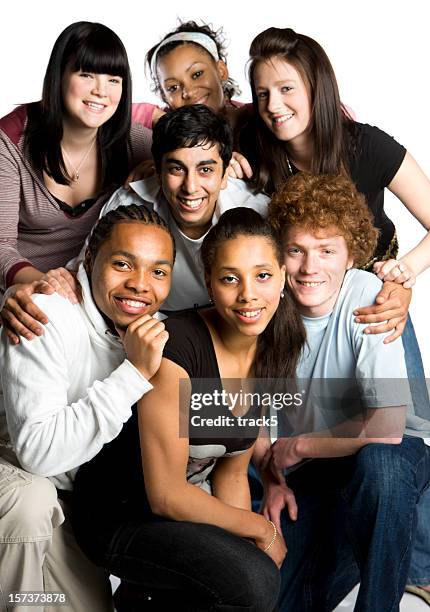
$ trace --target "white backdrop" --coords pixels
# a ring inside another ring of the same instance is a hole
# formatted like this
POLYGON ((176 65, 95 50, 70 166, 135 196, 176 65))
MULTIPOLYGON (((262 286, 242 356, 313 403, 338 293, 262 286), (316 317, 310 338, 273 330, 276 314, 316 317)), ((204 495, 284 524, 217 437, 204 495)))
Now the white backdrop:
MULTIPOLYGON (((60 2, 52 0, 15 0, 2 6, 2 30, 0 38, 0 72, 1 78, 0 117, 10 111, 17 104, 39 99, 44 72, 53 43, 61 30, 72 22, 82 20, 99 21, 111 27, 122 39, 127 49, 133 74, 134 101, 154 101, 144 74, 144 56, 147 50, 176 25, 178 18, 203 20, 217 27, 223 26, 228 42, 228 62, 230 73, 241 83, 244 101, 250 99, 244 68, 251 40, 259 32, 269 26, 289 27, 313 37, 325 48, 335 68, 343 101, 353 108, 359 120, 376 125, 392 135, 414 155, 429 176, 430 170, 429 128, 428 124, 430 92, 429 66, 430 50, 426 1, 364 0, 353 4, 345 0, 319 0, 295 2, 273 0, 269 3, 222 0, 207 2, 193 0, 152 2, 83 0, 60 2)), ((422 351, 427 375, 430 376, 430 344, 428 340, 427 300, 430 275, 428 271, 421 276, 415 289, 411 310, 422 351)), ((395 198, 387 197, 387 208, 398 229, 402 253, 419 240, 425 232, 395 198)))

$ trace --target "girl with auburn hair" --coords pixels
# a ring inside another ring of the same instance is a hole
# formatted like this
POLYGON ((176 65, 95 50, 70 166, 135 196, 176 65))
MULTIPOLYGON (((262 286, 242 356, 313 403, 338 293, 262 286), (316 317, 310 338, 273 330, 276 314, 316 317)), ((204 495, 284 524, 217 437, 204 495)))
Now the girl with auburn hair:
POLYGON ((249 416, 245 406, 213 405, 196 411, 194 402, 204 388, 208 393, 232 391, 233 379, 261 378, 294 377, 296 364, 304 342, 304 328, 291 298, 283 293, 285 279, 282 244, 270 225, 253 210, 239 208, 226 211, 204 239, 202 254, 207 284, 215 306, 203 311, 190 311, 170 317, 164 322, 169 335, 159 372, 151 379, 154 389, 138 403, 140 450, 136 419, 90 463, 79 471, 74 489, 76 498, 75 531, 80 545, 91 559, 122 579, 116 602, 118 611, 133 609, 140 594, 142 610, 148 598, 156 609, 193 610, 247 610, 267 612, 275 608, 279 585, 278 571, 286 552, 282 537, 263 516, 252 512, 247 472, 258 429, 241 428, 238 416, 249 416), (209 415, 211 419, 231 418, 229 425, 200 427, 192 421, 209 415), (122 479, 111 480, 120 473, 122 479))
MULTIPOLYGON (((259 34, 251 44, 249 74, 255 112, 241 133, 241 148, 254 168, 253 183, 257 189, 272 193, 291 175, 301 171, 317 174, 345 174, 353 180, 359 192, 363 193, 380 233, 375 253, 363 268, 375 271, 382 280, 387 281, 378 297, 378 305, 359 309, 357 315, 362 323, 381 323, 366 329, 370 333, 378 333, 394 330, 387 341, 395 340, 405 330, 404 342, 409 377, 424 378, 422 363, 412 324, 407 316, 411 293, 408 289, 415 283, 415 277, 430 265, 430 233, 413 249, 399 260, 395 259, 398 249, 395 227, 384 211, 384 188, 388 187, 397 196, 424 227, 430 228, 430 213, 428 207, 430 196, 430 182, 407 150, 378 128, 352 120, 342 106, 333 69, 325 52, 316 41, 289 28, 283 29, 272 27, 259 34)), ((423 390, 415 400, 416 408, 421 411, 420 404, 428 405, 427 393, 423 390)))
POLYGON ((36 281, 46 281, 71 299, 73 279, 64 268, 50 273, 50 269, 62 266, 79 252, 87 235, 97 219, 102 206, 116 189, 123 183, 131 168, 143 159, 150 157, 150 133, 142 126, 131 124, 131 77, 126 51, 121 41, 113 31, 100 23, 78 22, 70 25, 61 33, 54 45, 45 75, 41 101, 20 106, 0 120, 0 200, 2 204, 2 236, 0 240, 0 291, 14 285, 8 303, 15 315, 21 299, 12 297, 19 285, 36 281))
MULTIPOLYGON (((288 28, 271 27, 257 35, 251 44, 249 74, 255 113, 241 134, 241 149, 254 168, 253 180, 255 187, 271 194, 291 175, 301 171, 317 174, 344 174, 349 176, 366 199, 380 233, 374 256, 362 267, 375 272, 385 283, 376 300, 378 304, 358 309, 354 312, 359 323, 381 323, 365 329, 369 334, 395 330, 384 342, 391 342, 402 334, 408 377, 412 380, 411 389, 415 414, 429 420, 430 408, 421 355, 412 324, 407 313, 416 276, 430 265, 430 232, 413 249, 397 260, 398 244, 394 225, 384 212, 384 189, 388 188, 426 229, 430 229, 430 182, 415 160, 405 148, 378 128, 352 120, 341 103, 335 75, 329 59, 321 46, 313 39, 288 28)), ((429 556, 414 551, 410 576, 412 582, 426 586, 430 591, 429 556)), ((430 553, 430 522, 428 518, 429 494, 423 498, 419 538, 426 542, 422 547, 430 553)))

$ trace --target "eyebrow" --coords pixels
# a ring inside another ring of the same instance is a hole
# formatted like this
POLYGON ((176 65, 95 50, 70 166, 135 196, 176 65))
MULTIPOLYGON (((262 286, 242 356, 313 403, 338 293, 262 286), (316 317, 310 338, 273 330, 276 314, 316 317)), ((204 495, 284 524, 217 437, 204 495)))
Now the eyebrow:
MULTIPOLYGON (((168 158, 164 160, 164 163, 169 164, 175 164, 185 168, 186 167, 184 163, 180 160, 173 158, 168 158)), ((197 166, 210 165, 215 165, 219 162, 213 159, 209 159, 207 160, 198 161, 197 166)))
MULTIPOLYGON (((322 242, 319 243, 316 248, 319 248, 329 246, 337 246, 336 242, 329 239, 327 239, 322 242)), ((301 242, 294 241, 290 241, 286 240, 285 242, 285 246, 295 246, 302 247, 305 246, 300 243, 301 242)))
MULTIPOLYGON (((296 83, 297 81, 297 79, 282 79, 274 82, 275 85, 280 85, 288 83, 296 83)), ((264 87, 260 86, 255 88, 258 90, 259 89, 267 89, 264 87)))
MULTIPOLYGON (((129 252, 121 250, 116 251, 111 253, 111 257, 115 257, 120 256, 125 257, 133 261, 137 261, 137 257, 133 254, 129 252)), ((165 265, 172 267, 172 265, 171 261, 162 259, 161 260, 157 260, 153 262, 152 261, 152 265, 158 265, 156 266, 165 265)))
MULTIPOLYGON (((185 72, 187 72, 191 70, 196 64, 205 63, 204 60, 199 60, 195 62, 194 62, 188 66, 185 70, 185 72)), ((169 81, 175 81, 180 80, 175 77, 168 77, 162 82, 166 83, 169 81)))
POLYGON ((118 256, 122 256, 128 258, 132 260, 136 260, 136 256, 133 254, 129 252, 122 250, 118 250, 116 251, 111 253, 111 257, 118 256))
MULTIPOLYGON (((271 268, 273 267, 273 263, 263 263, 259 264, 257 264, 252 268, 271 268)), ((230 271, 235 272, 240 272, 240 269, 235 267, 226 266, 222 266, 220 270, 230 271)))

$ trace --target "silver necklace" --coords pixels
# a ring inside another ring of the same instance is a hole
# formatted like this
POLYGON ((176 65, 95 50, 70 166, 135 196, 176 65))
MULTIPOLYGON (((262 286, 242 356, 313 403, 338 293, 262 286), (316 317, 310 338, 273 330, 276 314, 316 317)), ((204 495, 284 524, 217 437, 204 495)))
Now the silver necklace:
POLYGON ((73 176, 71 177, 74 182, 78 181, 80 177, 79 172, 82 166, 88 157, 90 153, 93 148, 97 138, 94 138, 90 145, 89 149, 85 153, 77 167, 73 163, 70 158, 64 146, 61 144, 61 148, 67 161, 73 170, 73 176))
POLYGON ((293 173, 292 168, 288 155, 286 155, 287 163, 290 175, 294 174, 293 173))

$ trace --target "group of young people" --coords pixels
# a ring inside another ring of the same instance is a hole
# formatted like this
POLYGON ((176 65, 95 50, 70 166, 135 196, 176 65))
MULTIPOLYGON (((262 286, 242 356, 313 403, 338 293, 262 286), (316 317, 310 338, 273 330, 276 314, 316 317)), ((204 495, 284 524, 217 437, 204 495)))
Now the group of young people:
POLYGON ((215 31, 192 22, 183 23, 149 51, 146 59, 163 107, 131 102, 131 78, 125 49, 116 34, 101 24, 81 22, 68 26, 55 43, 45 77, 41 101, 19 107, 0 121, 1 285, 2 293, 0 445, 0 596, 6 609, 18 606, 17 592, 63 592, 72 611, 113 609, 108 573, 122 579, 115 596, 116 610, 332 610, 359 581, 356 610, 397 610, 407 583, 430 601, 430 446, 430 409, 418 344, 407 312, 416 276, 430 265, 429 235, 399 260, 395 227, 384 212, 384 188, 390 189, 425 227, 430 229, 430 183, 408 151, 380 129, 355 121, 341 102, 330 60, 317 42, 290 29, 268 28, 251 42, 249 72, 253 103, 243 105, 233 99, 239 90, 228 72, 224 47, 215 31), (279 412, 275 428, 242 429, 241 422, 252 413, 271 423, 274 407, 212 404, 198 414, 209 423, 232 423, 200 430, 192 425, 190 401, 195 395, 265 389, 289 391, 300 383, 302 401, 279 412), (332 381, 328 394, 315 387, 316 381, 332 381))

